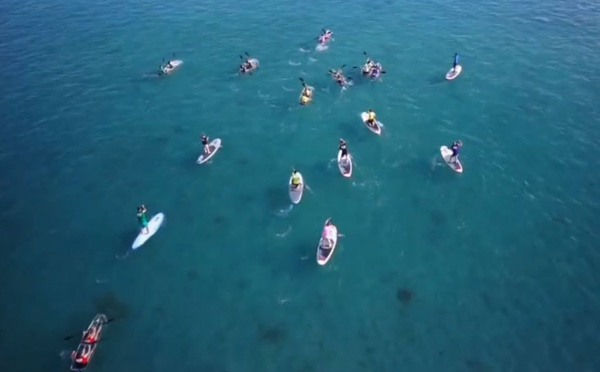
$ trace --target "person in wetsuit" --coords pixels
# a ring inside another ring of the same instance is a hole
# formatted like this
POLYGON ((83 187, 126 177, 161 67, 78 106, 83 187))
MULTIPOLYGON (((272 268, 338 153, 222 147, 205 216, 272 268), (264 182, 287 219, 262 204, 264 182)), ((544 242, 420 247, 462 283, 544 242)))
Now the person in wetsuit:
POLYGON ((208 155, 210 152, 209 144, 208 139, 208 137, 204 134, 202 134, 201 137, 201 142, 203 146, 204 153, 208 155))
POLYGON ((448 161, 453 164, 455 164, 456 163, 458 159, 459 153, 462 147, 462 142, 459 140, 455 141, 454 141, 450 147, 451 151, 452 149, 452 154, 448 161))
POLYGON ((339 142, 339 148, 337 149, 341 150, 341 159, 347 158, 348 155, 347 146, 346 142, 342 139, 340 139, 339 142))

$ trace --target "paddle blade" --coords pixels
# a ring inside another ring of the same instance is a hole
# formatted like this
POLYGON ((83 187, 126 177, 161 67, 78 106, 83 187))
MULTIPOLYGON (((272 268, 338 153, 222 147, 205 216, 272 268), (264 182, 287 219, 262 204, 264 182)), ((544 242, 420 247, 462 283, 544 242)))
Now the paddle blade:
POLYGON ((107 324, 117 319, 115 318, 109 318, 111 319, 107 319, 107 321, 102 324, 107 324))
POLYGON ((69 340, 75 337, 76 336, 66 336, 68 337, 64 337, 63 340, 69 340))
POLYGON ((363 53, 363 55, 367 56, 367 54, 364 50, 363 53))
POLYGON ((249 52, 244 52, 246 56, 250 57, 248 53, 249 52))
POLYGON ((388 72, 384 71, 381 71, 381 74, 385 74, 388 72))

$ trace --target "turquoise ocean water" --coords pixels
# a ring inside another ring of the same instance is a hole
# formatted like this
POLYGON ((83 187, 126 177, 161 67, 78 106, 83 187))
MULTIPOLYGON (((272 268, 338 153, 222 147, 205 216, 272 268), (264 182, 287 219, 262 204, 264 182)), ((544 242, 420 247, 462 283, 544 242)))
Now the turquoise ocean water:
POLYGON ((98 310, 117 320, 108 325, 89 370, 94 372, 141 371, 272 372, 523 371, 600 371, 597 330, 600 326, 599 184, 600 4, 589 0, 433 2, 371 1, 294 2, 281 0, 222 2, 98 1, 43 2, 7 0, 0 2, 0 53, 7 64, 0 72, 0 294, 0 362, 2 371, 68 371, 68 352, 77 342, 63 337, 81 332, 98 310), (366 82, 349 69, 357 84, 342 93, 327 76, 326 69, 363 63, 365 50, 388 70, 381 82, 366 82), (137 233, 135 207, 145 202, 151 214, 164 211, 167 222, 149 242, 136 252, 127 252, 137 233), (315 264, 315 249, 323 223, 329 216, 345 235, 327 267, 315 264), (440 160, 439 147, 462 138, 464 174, 455 174, 440 160), (301 170, 310 189, 300 204, 291 209, 286 186, 293 166, 301 170), (334 161, 340 136, 346 139, 356 162, 352 180, 342 179, 334 161), (201 131, 223 140, 223 147, 210 164, 196 166, 201 131), (239 57, 245 50, 260 60, 262 68, 252 76, 235 76, 239 57), (174 53, 185 64, 167 79, 151 76, 161 60, 174 53), (372 106, 385 126, 382 136, 375 136, 362 125, 359 114, 372 106), (313 105, 300 108, 297 103, 300 76, 317 89, 313 105), (335 39, 327 51, 315 53, 313 40, 323 27, 334 29, 335 39), (452 83, 443 80, 456 51, 461 55, 462 75, 452 83))

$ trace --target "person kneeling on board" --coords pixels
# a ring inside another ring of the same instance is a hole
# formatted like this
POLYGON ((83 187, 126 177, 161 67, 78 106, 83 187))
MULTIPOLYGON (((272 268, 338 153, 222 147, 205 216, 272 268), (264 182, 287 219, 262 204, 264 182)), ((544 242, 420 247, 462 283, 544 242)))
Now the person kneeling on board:
POLYGON ((341 150, 341 159, 347 159, 348 154, 347 150, 347 146, 346 142, 342 139, 340 139, 339 144, 339 150, 341 150))
POLYGON ((462 147, 462 143, 459 139, 458 141, 454 141, 450 147, 450 148, 452 151, 452 155, 449 160, 449 162, 453 164, 457 161, 461 147, 462 147))
POLYGON ((245 73, 251 70, 254 66, 252 62, 251 61, 250 57, 246 57, 245 62, 243 62, 240 66, 240 71, 241 73, 245 73))
POLYGON ((86 367, 89 362, 89 358, 92 351, 92 346, 88 345, 85 345, 83 349, 80 353, 73 352, 72 357, 74 361, 82 367, 82 369, 86 367))
POLYGON ((372 110, 374 109, 369 109, 367 113, 368 113, 368 118, 366 122, 368 126, 375 127, 376 123, 376 113, 372 110))
POLYGON ((89 344, 93 344, 97 342, 97 338, 99 329, 99 327, 94 327, 88 331, 84 331, 84 343, 89 344))
POLYGON ((346 77, 343 74, 342 70, 340 69, 336 70, 329 70, 329 72, 333 77, 337 84, 343 87, 344 86, 346 85, 347 81, 346 77))
POLYGON ((147 210, 145 206, 144 205, 140 205, 137 209, 137 214, 138 222, 141 226, 141 229, 142 233, 146 234, 149 232, 148 227, 148 221, 146 216, 147 210))
POLYGON ((292 186, 295 190, 296 189, 300 186, 301 182, 300 175, 294 168, 292 175, 292 182, 291 180, 292 186))
POLYGON ((303 84, 303 89, 301 95, 301 104, 305 104, 309 102, 311 100, 312 96, 312 91, 308 86, 304 85, 303 84))

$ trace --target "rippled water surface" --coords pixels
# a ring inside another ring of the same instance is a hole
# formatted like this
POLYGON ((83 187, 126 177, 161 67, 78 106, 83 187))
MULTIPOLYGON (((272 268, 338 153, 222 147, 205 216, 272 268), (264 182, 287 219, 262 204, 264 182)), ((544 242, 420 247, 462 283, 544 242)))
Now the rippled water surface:
POLYGON ((0 279, 3 288, 0 312, 0 357, 3 371, 69 370, 68 353, 77 341, 62 338, 79 333, 99 310, 116 319, 108 325, 88 371, 324 372, 405 371, 530 372, 600 371, 597 334, 600 283, 598 250, 600 82, 600 5, 591 1, 426 2, 368 1, 293 2, 280 0, 227 2, 134 2, 100 1, 42 2, 6 0, 0 3, 0 53, 9 67, 0 70, 0 279), (166 224, 147 244, 135 252, 128 250, 137 233, 135 206, 145 203, 150 213, 165 212, 166 224), (317 266, 314 253, 323 222, 329 216, 343 235, 328 266, 317 266), (208 165, 196 166, 200 132, 223 140, 223 147, 208 165), (455 174, 441 160, 439 148, 461 138, 464 174, 455 174), (293 166, 302 172, 309 187, 300 204, 291 208, 286 185, 293 166), (346 139, 355 162, 353 178, 342 178, 334 161, 340 136, 346 139), (364 62, 363 51, 382 63, 387 72, 379 82, 365 81, 353 67, 364 62), (260 70, 251 76, 236 76, 236 66, 245 50, 260 61, 260 70), (360 112, 373 108, 384 125, 382 136, 371 134, 360 121, 360 112), (326 70, 343 65, 356 84, 344 91, 335 86, 326 70), (155 77, 156 67, 173 53, 185 63, 168 78, 155 77), (316 52, 314 39, 323 27, 334 29, 334 40, 326 51, 316 52), (314 103, 299 107, 300 77, 316 88, 314 103), (461 55, 462 74, 453 82, 443 80, 456 51, 461 55))

